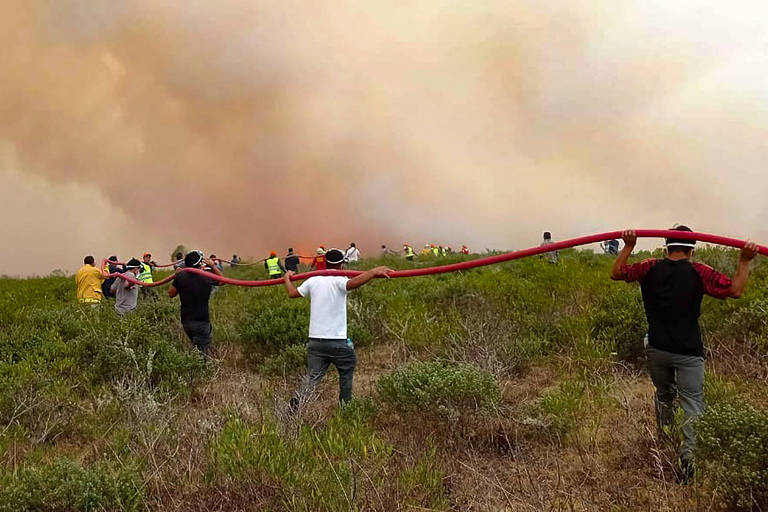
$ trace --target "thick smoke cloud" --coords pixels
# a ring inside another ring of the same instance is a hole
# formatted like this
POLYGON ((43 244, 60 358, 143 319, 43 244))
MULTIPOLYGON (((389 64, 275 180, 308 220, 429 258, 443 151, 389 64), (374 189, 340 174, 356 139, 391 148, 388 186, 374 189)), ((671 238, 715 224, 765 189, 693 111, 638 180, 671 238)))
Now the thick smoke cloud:
MULTIPOLYGON (((292 245, 309 248, 319 243, 342 245, 353 239, 371 252, 381 243, 438 241, 480 249, 520 247, 535 243, 544 228, 562 237, 627 225, 662 227, 683 221, 703 230, 768 240, 763 193, 768 178, 762 168, 768 132, 767 9, 762 2, 541 1, 429 2, 342 1, 274 2, 235 0, 178 2, 150 0, 115 2, 6 0, 0 8, 0 139, 5 170, 47 180, 67 194, 71 184, 95 190, 113 210, 135 223, 124 238, 141 245, 166 243, 155 252, 164 253, 180 240, 222 252, 259 253, 292 245)), ((89 240, 78 237, 62 256, 73 262, 115 240, 94 230, 89 240)), ((24 212, 30 230, 44 222, 62 222, 49 212, 24 212)), ((42 261, 23 273, 75 265, 42 261)), ((99 216, 100 207, 91 206, 86 214, 99 216)))

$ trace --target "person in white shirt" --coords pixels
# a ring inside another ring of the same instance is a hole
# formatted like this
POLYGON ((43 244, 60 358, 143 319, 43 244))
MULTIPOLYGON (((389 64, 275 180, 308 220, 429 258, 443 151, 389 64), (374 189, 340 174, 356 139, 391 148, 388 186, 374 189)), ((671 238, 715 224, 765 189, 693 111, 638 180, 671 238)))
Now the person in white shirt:
POLYGON ((345 252, 344 256, 347 262, 352 263, 359 261, 360 257, 360 251, 356 247, 356 245, 353 241, 345 252))
MULTIPOLYGON (((306 399, 323 377, 332 363, 339 373, 339 382, 340 390, 339 399, 342 403, 350 400, 352 396, 353 376, 357 360, 353 344, 347 335, 347 292, 360 287, 377 277, 387 277, 392 270, 382 266, 367 271, 353 278, 327 275, 310 277, 297 288, 291 281, 294 272, 288 271, 284 277, 285 286, 290 298, 310 298, 310 312, 309 341, 307 346, 309 375, 290 402, 294 410, 306 399)), ((338 270, 342 268, 345 260, 344 254, 339 249, 331 249, 325 254, 328 270, 338 270)))

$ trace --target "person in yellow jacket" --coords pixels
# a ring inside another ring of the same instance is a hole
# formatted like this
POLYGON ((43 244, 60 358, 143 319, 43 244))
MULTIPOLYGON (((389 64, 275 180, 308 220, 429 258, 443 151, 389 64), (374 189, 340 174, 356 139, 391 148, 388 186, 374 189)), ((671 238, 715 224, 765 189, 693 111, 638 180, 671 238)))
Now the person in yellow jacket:
POLYGON ((83 303, 96 305, 100 303, 102 296, 101 285, 105 278, 100 269, 95 266, 95 261, 93 256, 86 256, 84 259, 84 264, 77 272, 75 276, 77 300, 83 303))
POLYGON ((279 279, 285 271, 285 269, 279 259, 275 251, 271 251, 269 258, 266 259, 264 265, 268 272, 270 279, 279 279))

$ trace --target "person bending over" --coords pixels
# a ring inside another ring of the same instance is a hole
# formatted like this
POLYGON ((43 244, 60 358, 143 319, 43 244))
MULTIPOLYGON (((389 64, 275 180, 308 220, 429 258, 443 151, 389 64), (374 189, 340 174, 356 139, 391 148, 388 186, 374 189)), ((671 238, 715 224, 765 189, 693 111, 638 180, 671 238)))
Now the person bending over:
POLYGON ((695 241, 685 238, 685 233, 692 230, 686 226, 678 226, 672 229, 681 232, 680 237, 666 239, 667 256, 663 259, 650 259, 630 265, 626 264, 638 239, 633 230, 624 231, 622 237, 625 243, 612 268, 612 279, 630 282, 639 281, 649 329, 647 353, 648 369, 655 388, 655 410, 660 437, 674 421, 674 399, 678 397, 684 413, 682 450, 680 456, 681 481, 688 482, 693 475, 693 454, 695 442, 694 420, 703 413, 704 350, 699 322, 702 299, 704 294, 720 299, 741 297, 749 274, 749 264, 757 252, 757 245, 749 243, 741 250, 738 266, 733 279, 704 264, 692 261, 695 241))
MULTIPOLYGON (((339 276, 314 276, 303 282, 297 289, 289 278, 295 273, 288 271, 284 277, 284 284, 290 298, 310 298, 310 308, 309 341, 307 345, 309 374, 291 401, 292 408, 296 409, 304 398, 311 393, 324 376, 331 364, 335 366, 339 374, 339 399, 342 403, 350 400, 352 396, 353 380, 357 359, 353 344, 347 335, 347 292, 360 287, 377 277, 387 277, 392 270, 381 266, 365 272, 351 279, 339 276)), ((344 262, 344 255, 339 249, 331 249, 324 255, 328 269, 342 269, 344 262)))

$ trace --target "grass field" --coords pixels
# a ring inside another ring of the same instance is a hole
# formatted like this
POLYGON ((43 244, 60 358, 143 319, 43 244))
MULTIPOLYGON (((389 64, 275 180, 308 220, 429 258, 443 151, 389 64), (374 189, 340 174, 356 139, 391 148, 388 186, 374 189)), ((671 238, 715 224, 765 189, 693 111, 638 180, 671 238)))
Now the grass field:
MULTIPOLYGON (((700 425, 696 483, 678 486, 675 473, 676 431, 659 439, 653 418, 652 387, 643 366, 642 341, 646 327, 638 286, 609 281, 610 257, 571 250, 562 252, 558 266, 534 258, 453 274, 375 282, 349 295, 349 325, 359 356, 354 402, 340 410, 336 402, 338 386, 333 370, 298 417, 287 413, 287 401, 303 374, 309 303, 288 299, 283 288, 251 289, 224 286, 213 295, 214 361, 205 362, 191 349, 178 320, 178 304, 158 289, 157 301, 142 302, 134 315, 120 319, 109 302, 94 310, 75 303, 72 277, 0 280, 0 511, 150 510, 393 511, 462 510, 493 511, 768 510, 768 265, 758 260, 744 298, 725 302, 705 299, 702 321, 708 352, 706 389, 708 409, 700 425)), ((730 273, 736 265, 735 251, 702 248, 696 257, 730 273)), ((401 268, 462 260, 455 256, 411 263, 398 259, 361 262, 360 268, 381 264, 401 268)), ((242 278, 264 278, 263 269, 240 267, 225 273, 242 278)))

